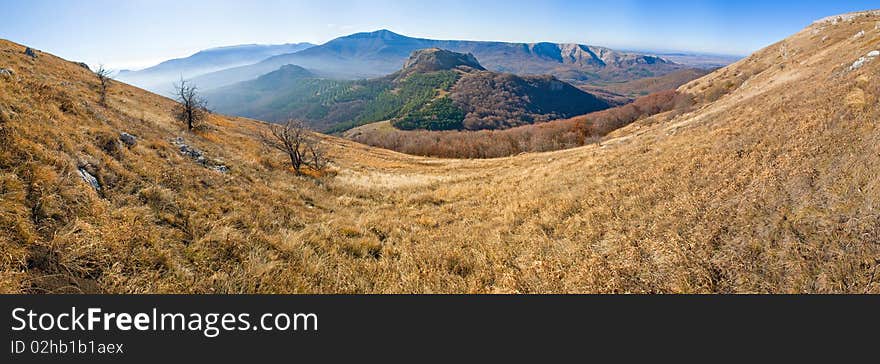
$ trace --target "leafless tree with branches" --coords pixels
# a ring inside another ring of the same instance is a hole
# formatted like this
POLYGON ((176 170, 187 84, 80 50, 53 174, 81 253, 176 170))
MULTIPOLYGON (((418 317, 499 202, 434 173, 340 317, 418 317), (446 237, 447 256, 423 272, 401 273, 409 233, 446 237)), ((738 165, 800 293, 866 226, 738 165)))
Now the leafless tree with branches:
POLYGON ((297 174, 301 174, 302 166, 308 166, 316 170, 321 170, 325 168, 328 161, 322 148, 319 141, 310 133, 302 121, 294 119, 290 119, 283 124, 268 124, 265 132, 261 133, 261 139, 264 145, 287 154, 291 165, 297 174))
POLYGON ((107 96, 108 90, 111 84, 112 80, 111 75, 111 71, 107 69, 101 64, 98 69, 93 72, 97 77, 99 81, 99 92, 100 98, 99 102, 102 106, 106 106, 107 96))
POLYGON ((174 84, 175 93, 175 97, 178 102, 174 111, 174 117, 179 121, 185 123, 190 131, 205 119, 209 113, 207 106, 207 101, 200 95, 196 86, 185 80, 181 79, 179 82, 174 84))
POLYGON ((307 140, 306 147, 308 152, 308 156, 311 158, 310 166, 316 170, 323 170, 326 166, 328 162, 328 159, 324 150, 317 139, 312 137, 307 140))

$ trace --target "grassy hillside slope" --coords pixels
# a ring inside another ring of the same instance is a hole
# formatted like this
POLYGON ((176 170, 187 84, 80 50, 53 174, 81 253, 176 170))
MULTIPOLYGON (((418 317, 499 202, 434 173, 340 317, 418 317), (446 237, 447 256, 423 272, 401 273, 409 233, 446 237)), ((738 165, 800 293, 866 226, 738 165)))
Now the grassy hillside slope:
POLYGON ((880 116, 880 59, 873 58, 851 71, 854 62, 880 47, 880 16, 862 15, 817 24, 742 61, 681 87, 697 102, 690 112, 647 117, 611 134, 600 145, 492 160, 443 160, 403 155, 327 137, 334 161, 332 174, 315 178, 294 177, 281 163, 282 157, 261 148, 250 135, 259 123, 213 115, 209 128, 190 136, 167 117, 170 101, 124 85, 114 87, 109 109, 96 106, 95 81, 81 67, 42 53, 34 60, 23 55, 24 47, 7 42, 0 43, 0 66, 16 72, 0 80, 0 228, 0 286, 4 292, 523 292, 835 292, 880 293, 880 133, 876 124, 880 116), (230 167, 228 175, 204 167, 180 155, 168 140, 179 136, 230 167), (75 173, 79 163, 88 163, 104 188, 95 192, 75 173), (138 135, 141 141, 131 149, 114 147, 111 141, 121 130, 138 135))

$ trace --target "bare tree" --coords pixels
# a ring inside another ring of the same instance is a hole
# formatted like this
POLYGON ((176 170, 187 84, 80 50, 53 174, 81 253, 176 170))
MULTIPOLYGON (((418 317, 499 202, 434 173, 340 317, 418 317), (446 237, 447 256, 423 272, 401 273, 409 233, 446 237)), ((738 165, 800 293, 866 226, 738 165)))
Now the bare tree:
POLYGON ((174 84, 175 92, 175 97, 178 102, 174 111, 174 117, 179 121, 185 123, 190 131, 205 119, 209 113, 207 106, 207 101, 200 95, 196 86, 181 78, 179 82, 174 84))
POLYGON ((264 145, 287 154, 291 165, 297 174, 301 174, 302 167, 306 165, 316 170, 322 170, 327 165, 327 160, 318 140, 308 131, 305 125, 302 121, 294 119, 290 119, 283 124, 268 124, 266 132, 261 133, 261 139, 264 145))
POLYGON ((326 166, 328 159, 323 148, 321 146, 319 141, 315 137, 311 137, 306 140, 306 144, 308 155, 310 159, 310 166, 316 170, 323 170, 326 166))
POLYGON ((94 72, 100 82, 99 87, 99 92, 100 98, 99 102, 102 106, 106 106, 107 97, 107 93, 109 88, 112 81, 111 75, 111 71, 107 69, 101 64, 98 69, 94 72))

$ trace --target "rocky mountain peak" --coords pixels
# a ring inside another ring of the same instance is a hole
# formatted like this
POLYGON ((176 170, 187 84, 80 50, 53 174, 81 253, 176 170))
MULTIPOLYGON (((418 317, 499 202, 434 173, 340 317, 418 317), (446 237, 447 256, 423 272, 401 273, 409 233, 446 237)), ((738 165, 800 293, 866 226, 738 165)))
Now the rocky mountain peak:
POLYGON ((437 48, 430 48, 420 50, 414 51, 404 65, 403 69, 406 73, 419 72, 429 72, 456 69, 458 67, 467 67, 479 70, 486 70, 471 53, 459 53, 437 48))

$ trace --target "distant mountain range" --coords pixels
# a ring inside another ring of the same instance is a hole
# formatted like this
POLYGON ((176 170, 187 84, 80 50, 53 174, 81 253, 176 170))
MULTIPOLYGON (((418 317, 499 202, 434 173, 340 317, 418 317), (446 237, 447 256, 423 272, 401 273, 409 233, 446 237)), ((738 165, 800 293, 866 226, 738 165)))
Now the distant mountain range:
POLYGON ((215 48, 201 51, 189 57, 169 60, 152 67, 137 71, 123 70, 118 73, 116 78, 124 82, 130 83, 154 92, 165 94, 172 89, 173 82, 178 80, 182 77, 188 79, 212 72, 256 63, 273 56, 297 52, 315 46, 309 43, 297 43, 295 44, 267 45, 243 45, 215 48))
POLYGON ((363 79, 379 77, 392 73, 401 68, 409 55, 418 49, 437 48, 464 53, 472 53, 488 70, 526 75, 550 74, 567 81, 580 84, 594 82, 621 82, 639 78, 658 76, 676 71, 687 67, 657 56, 615 51, 607 48, 576 44, 536 43, 516 43, 425 39, 408 37, 386 30, 353 34, 302 51, 274 56, 255 64, 231 68, 197 77, 193 80, 203 89, 210 89, 256 78, 288 64, 294 64, 308 69, 322 77, 337 79, 363 79))
POLYGON ((398 129, 455 130, 500 129, 579 115, 608 108, 609 103, 552 76, 524 76, 488 71, 480 64, 474 55, 454 52, 437 48, 416 50, 403 64, 403 68, 387 76, 368 80, 326 80, 300 66, 288 65, 252 80, 210 91, 206 94, 217 112, 279 122, 290 117, 301 118, 316 129, 329 132, 340 132, 359 125, 388 120, 398 129))
MULTIPOLYGON (((665 87, 674 88, 706 73, 693 68, 710 68, 734 59, 686 53, 668 53, 663 57, 640 52, 617 51, 606 48, 579 44, 487 42, 481 41, 437 40, 407 37, 387 30, 342 36, 318 46, 307 43, 275 45, 244 45, 209 49, 185 58, 170 60, 140 71, 121 71, 116 78, 160 94, 170 95, 173 83, 181 78, 189 79, 209 96, 211 107, 217 111, 269 120, 285 119, 294 108, 314 122, 314 126, 323 130, 358 124, 375 118, 358 114, 361 99, 345 108, 339 105, 332 106, 329 115, 319 115, 327 105, 294 105, 305 102, 314 102, 317 95, 304 96, 315 87, 323 87, 338 93, 358 83, 375 86, 383 83, 369 82, 402 70, 413 70, 405 63, 413 52, 425 49, 443 49, 459 55, 471 55, 473 62, 488 71, 525 76, 550 75, 556 81, 564 81, 603 99, 603 104, 620 104, 665 87)), ((397 87, 386 82, 375 96, 388 88, 397 87)), ((328 101, 328 93, 321 93, 321 102, 328 101)), ((595 103, 589 102, 586 107, 592 110, 595 103)), ((556 115, 551 112, 536 115, 556 115)), ((416 62, 423 67, 426 62, 416 62)))

